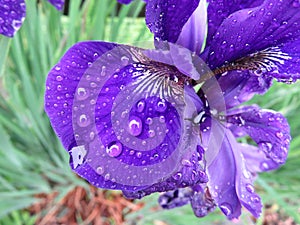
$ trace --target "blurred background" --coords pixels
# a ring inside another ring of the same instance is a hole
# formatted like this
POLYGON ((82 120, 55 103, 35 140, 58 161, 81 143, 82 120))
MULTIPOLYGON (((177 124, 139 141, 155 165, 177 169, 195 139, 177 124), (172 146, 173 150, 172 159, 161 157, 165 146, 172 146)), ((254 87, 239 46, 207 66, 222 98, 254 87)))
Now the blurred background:
POLYGON ((48 72, 55 64, 68 48, 78 41, 89 40, 102 40, 121 43, 133 44, 152 40, 152 36, 145 25, 144 18, 144 2, 137 0, 129 5, 120 5, 114 0, 69 0, 63 12, 58 12, 47 1, 27 0, 27 16, 24 24, 21 29, 13 39, 0 37, 0 224, 6 225, 59 224, 76 225, 74 224, 93 225, 111 224, 148 225, 223 224, 293 225, 300 223, 300 82, 288 85, 274 83, 270 91, 264 96, 257 96, 250 102, 258 104, 262 107, 279 111, 287 117, 291 127, 291 133, 293 138, 287 163, 280 169, 274 172, 261 174, 256 182, 256 188, 261 196, 265 205, 262 217, 256 221, 245 211, 240 221, 228 222, 219 210, 202 219, 196 218, 189 205, 181 208, 169 211, 163 210, 158 206, 156 193, 141 200, 133 201, 123 198, 120 192, 96 189, 70 171, 68 155, 53 132, 43 108, 45 81, 48 72))

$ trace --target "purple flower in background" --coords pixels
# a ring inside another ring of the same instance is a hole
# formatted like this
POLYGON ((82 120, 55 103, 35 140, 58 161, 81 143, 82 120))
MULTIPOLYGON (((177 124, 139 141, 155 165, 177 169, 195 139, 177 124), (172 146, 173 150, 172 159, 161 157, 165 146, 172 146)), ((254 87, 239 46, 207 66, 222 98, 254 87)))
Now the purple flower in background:
POLYGON ((229 2, 188 0, 184 2, 177 0, 160 1, 156 0, 148 0, 146 8, 146 22, 154 37, 156 50, 147 50, 125 45, 96 41, 78 43, 68 50, 61 60, 49 73, 46 84, 45 108, 54 129, 70 155, 70 163, 73 170, 98 188, 119 189, 129 198, 139 198, 155 192, 167 192, 160 196, 159 201, 163 208, 173 208, 190 203, 196 216, 203 217, 218 207, 230 219, 240 217, 242 205, 256 217, 260 216, 262 204, 259 196, 254 192, 253 181, 257 173, 278 168, 286 160, 290 141, 289 126, 285 118, 279 113, 254 106, 238 106, 256 94, 264 94, 271 85, 272 79, 289 83, 299 78, 300 44, 298 36, 300 31, 300 1, 265 0, 229 2), (249 136, 258 146, 238 143, 235 138, 249 136), (202 85, 197 93, 193 90, 193 85, 202 85))
MULTIPOLYGON (((26 13, 26 8, 25 1, 23 0, 0 0, 0 34, 4 35, 8 37, 13 37, 15 33, 19 30, 23 23, 25 19, 26 13)), ((64 0, 48 0, 51 4, 57 8, 57 10, 62 10, 64 4, 64 0)))
MULTIPOLYGON (((132 2, 134 0, 118 0, 119 3, 124 4, 128 4, 132 2)), ((146 2, 149 0, 144 0, 146 2)))
POLYGON ((118 0, 118 2, 124 4, 128 4, 132 2, 132 0, 118 0))

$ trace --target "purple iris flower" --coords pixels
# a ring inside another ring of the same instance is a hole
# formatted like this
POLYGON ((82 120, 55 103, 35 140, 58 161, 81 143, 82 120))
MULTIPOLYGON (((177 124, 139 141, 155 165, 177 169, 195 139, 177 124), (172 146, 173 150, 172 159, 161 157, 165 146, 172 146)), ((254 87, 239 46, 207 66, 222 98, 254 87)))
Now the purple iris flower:
MULTIPOLYGON (((8 37, 13 37, 18 30, 19 30, 23 23, 25 19, 26 13, 26 8, 25 1, 23 0, 0 0, 0 34, 4 35, 8 37)), ((52 5, 56 7, 57 10, 62 10, 64 4, 64 0, 48 0, 52 5)))
POLYGON ((218 207, 230 219, 240 217, 242 205, 256 217, 261 214, 262 203, 252 184, 257 173, 275 169, 285 163, 290 141, 289 126, 282 114, 273 111, 261 109, 257 106, 238 106, 250 99, 256 94, 264 94, 272 84, 272 79, 289 83, 299 79, 300 43, 299 39, 300 25, 300 2, 295 0, 220 1, 187 0, 183 1, 175 0, 149 0, 146 7, 146 22, 154 37, 156 50, 147 50, 126 45, 97 41, 82 42, 71 47, 49 74, 46 83, 45 108, 54 129, 70 156, 70 163, 73 170, 96 187, 121 190, 128 198, 140 198, 155 192, 166 192, 159 197, 160 206, 169 209, 190 203, 196 216, 203 217, 218 207), (257 145, 240 144, 235 138, 249 136, 257 145), (192 86, 201 86, 197 93, 192 86))
MULTIPOLYGON (((119 3, 124 4, 128 4, 132 2, 134 0, 118 0, 119 3)), ((149 0, 144 0, 146 2, 149 0)))

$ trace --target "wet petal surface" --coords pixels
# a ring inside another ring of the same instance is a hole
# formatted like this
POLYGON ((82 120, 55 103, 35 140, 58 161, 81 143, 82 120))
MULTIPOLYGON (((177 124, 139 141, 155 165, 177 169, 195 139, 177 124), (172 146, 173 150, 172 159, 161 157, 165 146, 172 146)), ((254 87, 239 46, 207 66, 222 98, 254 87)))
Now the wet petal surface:
MULTIPOLYGON (((255 193, 253 187, 251 190, 253 179, 251 174, 246 167, 245 160, 234 137, 230 131, 226 130, 222 145, 220 148, 218 153, 215 158, 208 167, 209 181, 208 183, 210 192, 212 196, 221 210, 229 219, 238 218, 241 213, 241 204, 244 206, 256 217, 260 216, 262 205, 259 196, 255 193)), ((206 151, 216 151, 216 149, 209 149, 206 151)))
POLYGON ((180 34, 183 27, 199 4, 200 0, 188 0, 183 3, 182 1, 178 0, 167 0, 163 1, 157 0, 148 1, 146 9, 146 21, 147 25, 152 33, 153 33, 156 40, 168 41, 173 43, 177 43, 176 42, 180 34))
POLYGON ((62 10, 64 6, 64 2, 66 1, 63 0, 47 0, 58 10, 62 10))
POLYGON ((199 134, 198 129, 194 129, 191 121, 182 119, 192 117, 197 110, 194 97, 190 97, 191 91, 184 95, 183 75, 177 69, 158 62, 150 62, 148 58, 144 56, 140 50, 129 46, 117 46, 111 43, 95 42, 87 42, 78 44, 71 48, 50 73, 47 80, 46 103, 46 109, 53 127, 71 156, 71 166, 80 175, 97 187, 134 191, 143 190, 148 187, 141 195, 158 191, 172 190, 177 185, 184 187, 194 183, 208 181, 204 172, 204 166, 199 164, 202 158, 196 151, 199 140, 199 134), (170 74, 178 76, 178 80, 167 79, 170 74))
POLYGON ((225 19, 233 13, 239 10, 246 8, 251 8, 259 5, 264 1, 262 0, 249 1, 241 0, 237 0, 233 1, 227 0, 222 1, 214 0, 208 0, 209 5, 208 6, 208 31, 207 42, 207 46, 209 46, 214 36, 219 27, 225 19))
MULTIPOLYGON (((161 182, 135 192, 123 191, 124 195, 129 198, 135 198, 133 199, 141 198, 147 195, 151 194, 155 192, 160 192, 173 191, 174 189, 181 188, 190 187, 202 183, 206 183, 208 180, 205 170, 205 164, 203 160, 203 150, 199 144, 195 151, 190 159, 185 159, 181 160, 181 169, 174 173, 173 173, 171 177, 161 182)), ((169 205, 165 207, 172 207, 169 205)), ((179 204, 180 200, 178 203, 179 204)))
POLYGON ((258 147, 252 145, 244 144, 237 144, 240 145, 239 149, 240 149, 245 159, 246 166, 248 170, 252 173, 255 173, 268 171, 276 169, 280 166, 279 164, 275 162, 266 155, 263 150, 258 147))
MULTIPOLYGON (((232 62, 248 55, 263 51, 268 51, 272 47, 277 49, 275 53, 269 58, 266 59, 270 61, 268 65, 275 62, 281 63, 277 60, 283 60, 287 58, 286 54, 289 54, 281 49, 281 45, 285 43, 294 41, 299 36, 300 18, 299 7, 298 1, 290 0, 286 1, 274 0, 268 0, 263 2, 263 4, 257 7, 238 11, 232 14, 226 19, 223 22, 217 31, 211 44, 210 49, 209 64, 211 68, 214 68, 224 64, 225 61, 232 62)), ((270 52, 274 52, 273 48, 270 52)))
POLYGON ((282 114, 269 110, 263 110, 256 106, 246 106, 230 111, 227 118, 228 123, 232 124, 231 128, 236 136, 241 136, 248 135, 257 143, 260 150, 264 152, 266 155, 268 157, 278 164, 283 164, 286 160, 291 139, 289 126, 286 120, 282 114))
POLYGON ((182 189, 177 189, 173 191, 169 191, 161 195, 158 200, 162 208, 166 209, 170 209, 178 207, 180 207, 189 203, 190 201, 190 199, 193 194, 193 190, 189 188, 180 188, 182 189))
POLYGON ((201 49, 207 34, 207 4, 206 0, 200 0, 200 2, 198 6, 183 27, 181 32, 176 43, 187 48, 191 51, 196 53, 197 55, 200 54, 201 49))
POLYGON ((26 6, 24 0, 13 0, 15 1, 0 0, 0 34, 2 34, 8 37, 13 37, 15 33, 19 30, 23 23, 25 19, 26 13, 26 6))
MULTIPOLYGON (((228 109, 230 109, 241 104, 241 103, 245 102, 249 100, 256 94, 263 94, 271 87, 272 83, 272 77, 264 76, 258 76, 248 71, 230 71, 218 78, 218 82, 223 93, 223 100, 219 97, 212 98, 211 105, 217 105, 221 104, 220 101, 225 101, 226 107, 228 109)), ((209 95, 213 95, 215 91, 213 87, 210 83, 215 81, 209 81, 204 84, 204 88, 208 91, 206 91, 209 95)))

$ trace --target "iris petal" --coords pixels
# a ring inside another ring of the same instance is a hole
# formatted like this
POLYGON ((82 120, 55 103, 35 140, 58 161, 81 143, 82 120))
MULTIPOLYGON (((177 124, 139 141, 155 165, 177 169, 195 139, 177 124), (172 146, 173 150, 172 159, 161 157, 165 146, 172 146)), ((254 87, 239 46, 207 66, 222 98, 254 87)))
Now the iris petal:
POLYGON ((235 160, 233 151, 235 151, 232 146, 231 142, 235 142, 235 139, 225 134, 222 144, 219 149, 207 148, 209 149, 205 152, 218 151, 215 157, 210 161, 208 161, 208 167, 209 183, 208 181, 209 190, 213 198, 216 202, 218 206, 222 211, 229 219, 238 218, 241 213, 241 204, 239 200, 238 196, 236 192, 236 178, 237 174, 241 168, 237 168, 235 160))
POLYGON ((189 49, 197 54, 200 54, 203 45, 207 34, 207 4, 206 0, 200 0, 200 2, 198 6, 183 27, 181 32, 176 43, 189 49))
MULTIPOLYGON (((189 160, 182 160, 181 162, 182 166, 180 170, 172 174, 172 176, 165 180, 140 190, 132 192, 128 191, 123 191, 124 195, 129 198, 135 198, 133 199, 141 198, 147 195, 151 194, 155 192, 160 192, 173 191, 174 189, 181 188, 190 187, 202 183, 207 183, 208 179, 204 169, 205 165, 203 159, 203 149, 198 145, 197 149, 189 160)), ((200 140, 199 141, 200 144, 200 140)))
MULTIPOLYGON (((70 48, 57 65, 55 65, 49 73, 46 83, 45 104, 45 109, 50 119, 53 128, 60 139, 64 147, 69 151, 75 144, 75 137, 73 133, 72 119, 72 112, 73 102, 79 82, 85 72, 90 66, 94 62, 102 55, 116 47, 116 44, 100 42, 83 42, 77 44, 71 48, 70 48)), ((77 95, 81 95, 85 96, 85 92, 79 91, 77 95)))
POLYGON ((204 171, 204 165, 199 164, 202 158, 202 154, 195 152, 200 141, 198 129, 194 128, 192 122, 184 118, 192 118, 200 104, 195 104, 195 92, 184 86, 184 76, 174 67, 152 61, 143 54, 141 50, 133 47, 102 42, 84 42, 73 46, 50 72, 47 81, 47 88, 45 98, 45 107, 53 127, 71 156, 70 163, 74 171, 97 187, 126 190, 130 192, 147 189, 144 193, 162 191, 207 181, 204 171), (170 74, 176 75, 178 80, 169 79, 170 74))
POLYGON ((167 192, 163 194, 159 197, 159 202, 161 206, 165 209, 171 209, 173 208, 182 206, 187 204, 190 203, 195 215, 198 217, 203 217, 214 210, 216 207, 214 200, 211 197, 209 193, 207 188, 203 189, 201 185, 195 185, 195 186, 187 188, 182 188, 167 192))
POLYGON ((285 52, 281 49, 281 45, 285 43, 294 41, 300 35, 300 17, 299 4, 295 4, 295 1, 291 0, 286 1, 274 0, 265 0, 263 4, 254 8, 250 8, 237 11, 224 20, 218 29, 210 46, 209 66, 213 68, 221 66, 225 61, 232 62, 252 54, 258 53, 269 48, 279 48, 279 54, 274 54, 276 55, 268 60, 272 61, 274 58, 285 58, 285 52))
POLYGON ((134 0, 118 0, 119 3, 124 4, 128 4, 132 2, 134 0))
POLYGON ((156 42, 164 49, 146 50, 142 52, 153 60, 164 63, 169 65, 174 66, 182 73, 188 77, 192 78, 192 79, 196 80, 200 79, 201 75, 210 72, 210 70, 204 61, 190 50, 186 48, 176 44, 164 42, 156 42))
MULTIPOLYGON (((287 157, 290 141, 291 139, 289 131, 289 126, 286 119, 284 118, 282 114, 269 110, 263 110, 256 106, 246 106, 233 110, 228 113, 227 121, 232 124, 231 128, 235 134, 241 136, 248 135, 257 143, 260 150, 264 152, 266 156, 273 160, 276 163, 280 165, 284 163, 287 157)), ((266 171, 269 168, 265 168, 266 171)))
MULTIPOLYGON (((124 4, 128 4, 132 2, 134 0, 118 0, 119 3, 124 4)), ((147 2, 149 0, 144 0, 144 2, 147 2)))
MULTIPOLYGON (((209 180, 208 185, 212 196, 221 210, 229 219, 238 218, 241 213, 241 204, 247 208, 255 217, 258 217, 261 212, 262 205, 259 196, 255 193, 252 185, 253 179, 251 174, 246 166, 245 160, 233 135, 229 130, 225 130, 225 134, 222 145, 220 148, 218 153, 208 167, 209 180)), ((206 151, 216 151, 216 149, 209 149, 206 151)))
POLYGON ((241 149, 241 151, 245 159, 246 166, 249 171, 254 174, 259 172, 263 172, 272 170, 277 169, 280 165, 269 158, 267 156, 261 149, 255 146, 246 144, 242 143, 244 144, 238 144, 240 145, 239 149, 241 149))
MULTIPOLYGON (((241 104, 241 103, 245 102, 249 100, 256 94, 263 94, 271 87, 272 83, 272 77, 264 76, 265 75, 259 76, 255 75, 249 71, 231 71, 218 78, 218 82, 223 93, 224 100, 219 97, 213 98, 210 104, 213 105, 219 105, 219 102, 225 100, 226 108, 230 109, 241 104)), ((210 81, 209 81, 203 85, 207 89, 208 95, 213 95, 214 89, 210 88, 210 81)))
POLYGON ((189 203, 190 201, 190 199, 193 194, 193 190, 189 188, 180 188, 182 189, 178 189, 171 191, 169 191, 161 195, 158 200, 160 205, 165 209, 170 209, 178 207, 180 207, 189 203))
POLYGON ((0 34, 2 34, 8 37, 13 37, 15 33, 19 30, 22 25, 26 15, 26 7, 25 2, 24 0, 20 0, 10 1, 0 0, 0 34))
POLYGON ((199 185, 195 186, 193 188, 194 192, 192 197, 191 195, 191 205, 195 215, 198 217, 203 217, 207 215, 209 213, 214 211, 216 207, 216 204, 214 200, 210 195, 208 189, 203 190, 203 188, 199 185))
POLYGON ((300 39, 296 39, 298 40, 291 41, 280 45, 280 48, 281 52, 285 53, 286 57, 278 63, 276 63, 277 69, 266 74, 270 76, 271 77, 275 77, 278 81, 290 83, 288 82, 294 82, 298 79, 300 78, 300 63, 299 65, 300 59, 300 39))
POLYGON ((62 0, 47 0, 54 6, 56 6, 54 7, 58 10, 62 10, 64 6, 64 2, 66 1, 62 0))
POLYGON ((147 25, 152 33, 153 33, 156 40, 167 41, 174 43, 176 42, 180 34, 183 27, 199 4, 200 0, 186 0, 183 5, 183 2, 179 0, 167 0, 163 1, 159 0, 149 0, 146 7, 146 21, 147 25))
POLYGON ((207 47, 209 47, 213 39, 214 35, 216 35, 216 32, 223 21, 233 13, 239 10, 246 8, 251 8, 259 5, 264 1, 262 0, 256 0, 252 1, 238 0, 234 1, 226 0, 222 1, 212 0, 208 0, 208 30, 207 43, 207 47))

